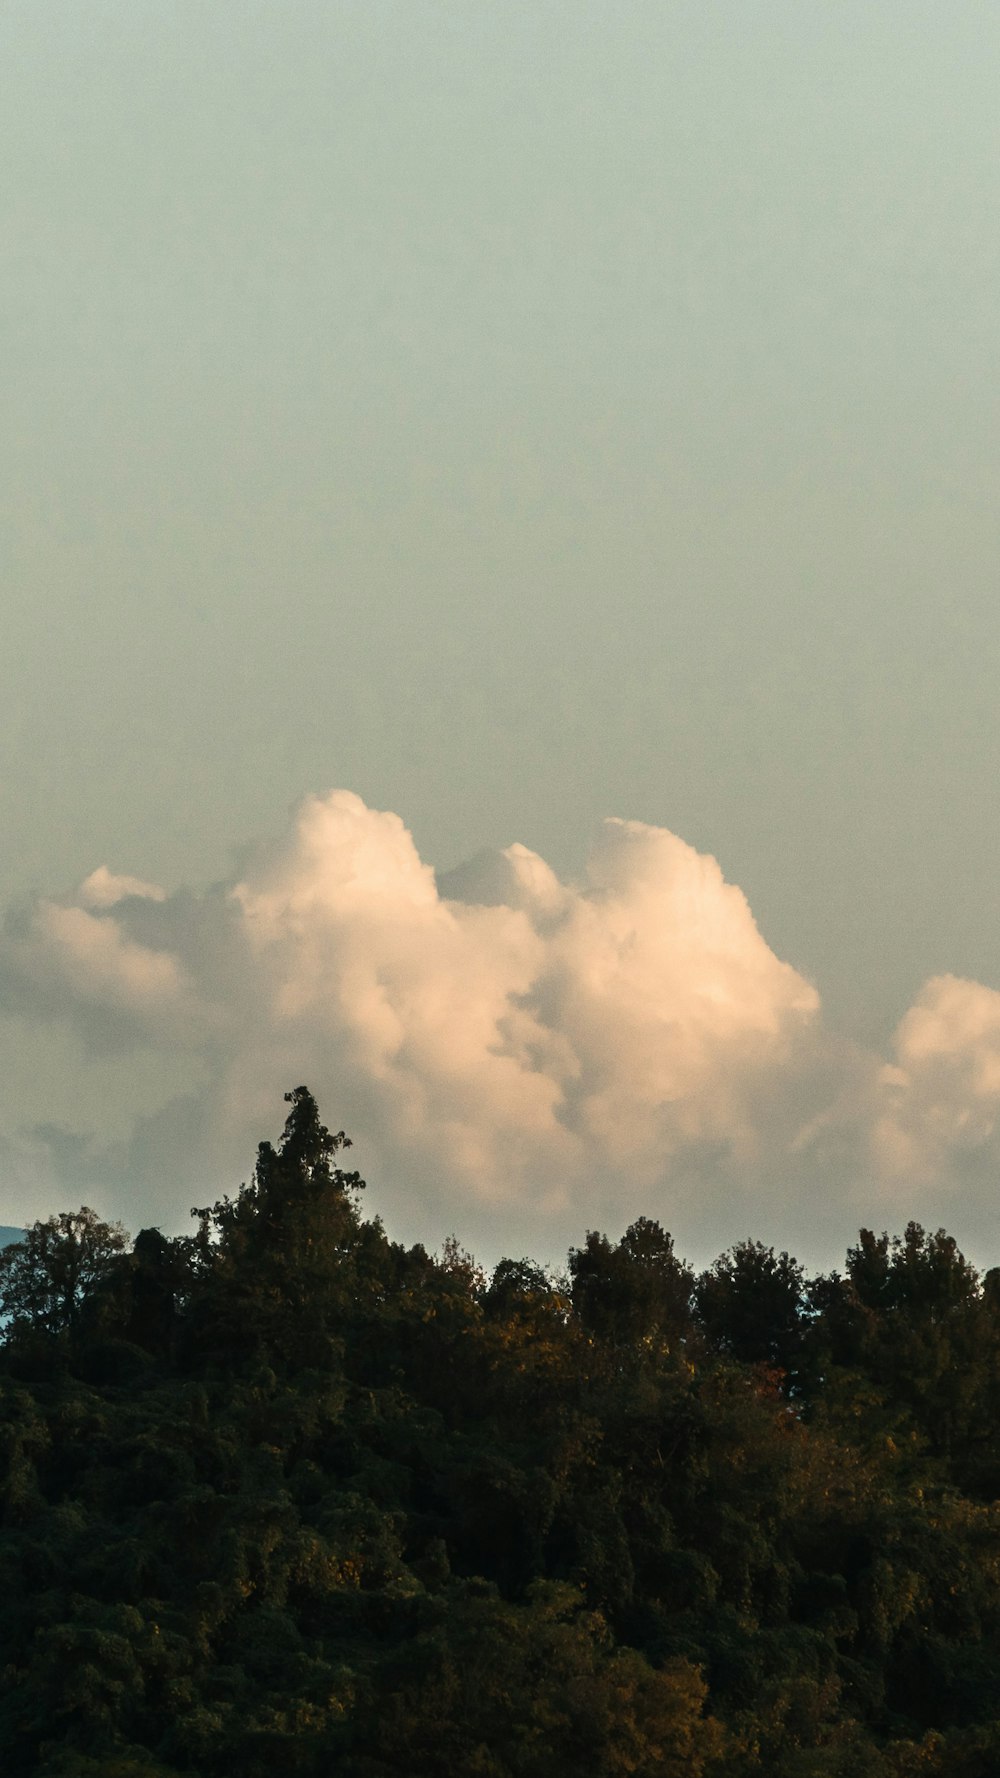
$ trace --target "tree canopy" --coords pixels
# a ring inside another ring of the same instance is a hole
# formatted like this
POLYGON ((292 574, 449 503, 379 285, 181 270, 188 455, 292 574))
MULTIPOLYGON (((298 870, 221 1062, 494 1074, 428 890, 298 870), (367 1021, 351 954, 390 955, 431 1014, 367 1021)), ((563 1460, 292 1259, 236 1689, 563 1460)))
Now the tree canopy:
POLYGON ((262 1143, 252 1177, 234 1194, 196 1212, 192 1235, 127 1234, 86 1208, 37 1223, 0 1254, 0 1746, 10 1778, 272 1778, 273 1773, 396 1778, 993 1778, 1000 1765, 1000 1270, 979 1277, 947 1234, 910 1223, 898 1238, 862 1230, 841 1272, 810 1279, 789 1255, 746 1240, 697 1277, 658 1222, 640 1217, 618 1241, 591 1230, 558 1278, 526 1257, 504 1259, 488 1278, 454 1240, 439 1255, 395 1243, 361 1211, 361 1178, 343 1167, 349 1140, 327 1129, 309 1092, 297 1088, 278 1144, 262 1143))

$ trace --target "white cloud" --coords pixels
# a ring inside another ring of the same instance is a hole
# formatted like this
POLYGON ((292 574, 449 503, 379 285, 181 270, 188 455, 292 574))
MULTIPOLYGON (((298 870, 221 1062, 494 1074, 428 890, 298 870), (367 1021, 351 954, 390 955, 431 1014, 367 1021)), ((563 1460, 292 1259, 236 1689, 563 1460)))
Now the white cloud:
POLYGON ((1000 994, 974 983, 936 977, 901 1022, 890 1064, 824 1035, 816 989, 767 947, 741 891, 725 881, 719 866, 667 830, 609 819, 597 836, 582 884, 562 884, 543 860, 520 845, 480 857, 437 881, 398 816, 372 810, 347 790, 305 800, 281 838, 255 848, 231 884, 175 894, 101 867, 72 896, 42 901, 10 920, 0 946, 0 977, 13 1010, 73 1021, 87 1043, 131 1052, 137 1043, 196 1058, 202 1085, 137 1123, 131 1140, 106 1157, 110 1171, 133 1182, 163 1221, 179 1224, 192 1194, 208 1198, 246 1175, 258 1138, 274 1132, 281 1091, 305 1079, 329 1119, 350 1129, 392 1223, 418 1235, 423 1213, 460 1230, 557 1222, 572 1237, 599 1218, 619 1224, 640 1211, 723 1227, 727 1206, 742 1205, 733 1237, 754 1223, 754 1205, 778 1191, 828 1212, 821 1198, 844 1193, 861 1175, 891 1195, 901 1178, 934 1185, 960 1152, 993 1148, 1000 1110, 1000 994))
POLYGON ((593 1174, 628 1171, 639 1185, 661 1177, 673 1159, 708 1144, 744 1158, 757 1144, 753 1099, 785 1062, 819 1008, 815 990, 767 949, 740 891, 725 884, 718 866, 669 834, 634 823, 608 821, 600 835, 582 888, 563 887, 540 858, 518 845, 479 865, 475 899, 442 896, 397 817, 373 813, 347 792, 306 802, 282 843, 261 853, 231 893, 241 912, 256 978, 265 989, 270 1032, 325 1074, 333 1060, 348 1098, 375 1103, 379 1137, 423 1172, 434 1167, 467 1194, 491 1201, 563 1201, 593 1174))
POLYGON ((872 1150, 881 1176, 902 1183, 947 1178, 957 1162, 978 1158, 994 1169, 1000 1164, 1000 993, 980 983, 946 975, 930 979, 896 1029, 893 1061, 880 1072, 881 1101, 872 1131, 872 1150))
POLYGON ((128 897, 158 901, 164 900, 166 892, 158 886, 128 875, 114 875, 103 864, 89 875, 80 886, 78 898, 83 907, 103 909, 114 906, 128 897))

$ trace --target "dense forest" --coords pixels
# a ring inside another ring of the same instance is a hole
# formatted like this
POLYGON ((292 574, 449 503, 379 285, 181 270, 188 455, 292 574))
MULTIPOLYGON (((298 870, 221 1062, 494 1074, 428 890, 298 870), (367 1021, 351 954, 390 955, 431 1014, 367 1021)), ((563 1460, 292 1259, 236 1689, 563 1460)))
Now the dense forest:
POLYGON ((453 1243, 437 1256, 396 1244, 360 1210, 362 1183, 304 1087, 293 1093, 282 1141, 261 1146, 252 1181, 194 1216, 193 1234, 173 1240, 146 1228, 133 1240, 86 1209, 38 1223, 0 1254, 3 1533, 0 1539, 0 1757, 8 1778, 258 1778, 281 1774, 430 1778, 997 1778, 1000 1760, 1000 1269, 979 1277, 948 1235, 911 1224, 897 1238, 862 1230, 842 1272, 808 1279, 791 1257, 747 1240, 696 1277, 656 1221, 637 1220, 617 1243, 590 1232, 557 1278, 525 1259, 504 1259, 489 1278, 453 1243))

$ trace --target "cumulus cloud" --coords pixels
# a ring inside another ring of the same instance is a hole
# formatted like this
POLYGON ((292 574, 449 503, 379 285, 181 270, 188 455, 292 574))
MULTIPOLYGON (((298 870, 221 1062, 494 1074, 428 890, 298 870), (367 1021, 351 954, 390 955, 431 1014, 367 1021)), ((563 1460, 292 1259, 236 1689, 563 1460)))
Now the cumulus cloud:
POLYGON ((129 897, 163 902, 167 893, 158 886, 128 875, 114 875, 103 864, 90 874, 79 887, 78 900, 86 908, 110 908, 129 897))
POLYGON ((195 1090, 139 1120, 112 1164, 169 1221, 166 1179, 177 1198, 200 1177, 209 1193, 233 1186, 262 1134, 273 1132, 280 1091, 306 1079, 329 1117, 351 1129, 391 1220, 421 1232, 411 1199, 460 1230, 556 1220, 573 1235, 599 1217, 618 1223, 641 1211, 692 1219, 739 1199, 741 1232, 752 1222, 754 1194, 816 1190, 836 1174, 886 1182, 942 1177, 955 1153, 995 1146, 1000 1106, 1000 993, 946 976, 930 982, 900 1024, 891 1061, 839 1047, 823 1032, 817 989, 768 947, 739 888, 675 834, 634 821, 608 820, 597 834, 582 883, 567 884, 523 845, 484 855, 437 880, 400 819, 343 790, 304 800, 283 836, 250 852, 232 882, 177 894, 100 867, 71 896, 39 901, 9 917, 0 948, 0 989, 18 1013, 73 1021, 86 1044, 194 1055, 201 1076, 195 1090))
POLYGON ((950 1177, 958 1183, 963 1170, 960 1163, 980 1158, 993 1168, 1000 1159, 1000 993, 977 982, 946 975, 930 979, 896 1029, 893 1060, 880 1073, 880 1102, 872 1133, 872 1147, 879 1174, 903 1183, 950 1177))

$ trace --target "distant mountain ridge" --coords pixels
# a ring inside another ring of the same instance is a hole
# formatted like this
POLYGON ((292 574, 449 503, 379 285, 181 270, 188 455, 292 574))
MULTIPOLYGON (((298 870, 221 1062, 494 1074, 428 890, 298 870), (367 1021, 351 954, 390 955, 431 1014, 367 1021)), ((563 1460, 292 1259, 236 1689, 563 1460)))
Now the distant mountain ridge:
POLYGON ((6 1226, 0 1226, 0 1249, 9 1244, 22 1240, 24 1236, 24 1229, 6 1226))

